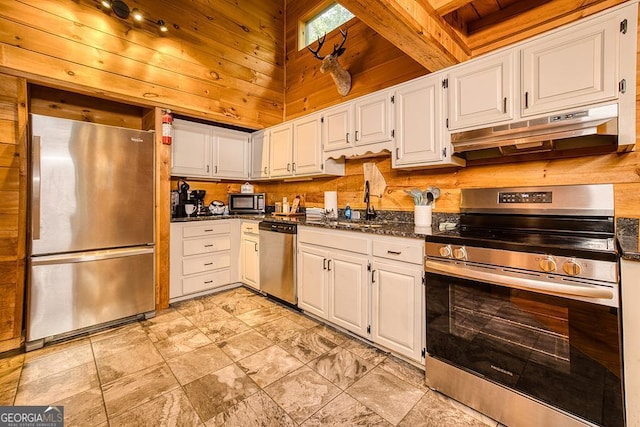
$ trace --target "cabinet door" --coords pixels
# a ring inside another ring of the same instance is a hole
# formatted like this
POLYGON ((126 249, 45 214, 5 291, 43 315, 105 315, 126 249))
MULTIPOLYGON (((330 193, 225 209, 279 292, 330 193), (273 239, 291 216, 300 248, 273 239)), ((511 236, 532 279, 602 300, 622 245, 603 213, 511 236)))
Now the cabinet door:
POLYGON ((250 236, 243 235, 241 243, 241 274, 242 282, 256 289, 260 290, 259 283, 259 242, 257 238, 250 236))
POLYGON ((335 254, 328 262, 327 268, 330 276, 329 287, 329 321, 335 324, 362 336, 367 336, 369 295, 368 294, 368 280, 367 269, 368 259, 364 256, 359 257, 341 254, 335 254))
POLYGON ((293 155, 292 151, 293 147, 292 132, 292 127, 291 122, 280 126, 273 127, 270 132, 270 176, 275 177, 288 176, 292 175, 292 161, 293 155))
POLYGON ((269 133, 264 131, 260 131, 252 134, 251 139, 251 178, 269 178, 269 139, 268 137, 269 133))
POLYGON ((176 119, 173 124, 174 128, 174 139, 172 145, 172 153, 171 174, 175 176, 196 177, 211 177, 211 148, 212 142, 211 127, 207 125, 176 119))
POLYGON ((525 46, 522 50, 523 81, 522 86, 522 115, 524 116, 560 110, 614 98, 617 93, 617 64, 619 23, 618 19, 611 19, 601 24, 591 23, 540 39, 525 46))
POLYGON ((295 120, 293 123, 293 170, 294 174, 299 175, 322 173, 322 163, 321 118, 318 114, 295 120))
POLYGON ((635 426, 640 425, 640 390, 640 311, 636 309, 640 304, 640 262, 622 259, 621 264, 621 285, 622 321, 624 361, 624 372, 626 411, 628 426, 635 426))
POLYGON ((213 158, 215 166, 212 175, 215 177, 244 179, 249 177, 248 168, 248 139, 249 141, 248 133, 218 128, 213 131, 214 135, 214 153, 213 158))
POLYGON ((298 306, 302 309, 308 312, 324 319, 328 319, 328 276, 327 272, 328 256, 327 252, 308 245, 300 244, 298 251, 297 285, 298 287, 298 306))
POLYGON ((395 94, 395 114, 396 120, 395 151, 393 159, 393 166, 440 161, 443 157, 441 148, 442 90, 440 78, 424 78, 411 84, 399 88, 395 94))
POLYGON ((448 82, 449 102, 449 129, 453 130, 478 125, 486 125, 513 119, 515 55, 512 51, 504 54, 476 60, 469 64, 455 67, 449 72, 448 82))
POLYGON ((421 266, 410 266, 409 264, 380 262, 374 261, 372 279, 372 340, 415 361, 421 361, 422 338, 421 313, 422 278, 423 271, 421 266))
POLYGON ((351 131, 353 119, 353 103, 348 103, 338 107, 330 109, 323 114, 323 119, 322 134, 324 151, 330 151, 352 147, 351 146, 354 136, 351 131))
POLYGON ((355 113, 355 132, 354 139, 355 145, 364 145, 388 141, 392 140, 391 110, 390 93, 385 91, 367 97, 354 103, 355 113))

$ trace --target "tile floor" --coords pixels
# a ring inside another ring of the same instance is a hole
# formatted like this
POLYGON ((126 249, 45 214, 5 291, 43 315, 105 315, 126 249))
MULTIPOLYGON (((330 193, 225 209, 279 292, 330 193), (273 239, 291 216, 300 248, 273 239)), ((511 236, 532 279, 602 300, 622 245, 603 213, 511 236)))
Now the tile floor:
POLYGON ((315 426, 321 425, 364 426, 481 426, 496 423, 424 387, 424 372, 365 343, 243 288, 236 289, 180 303, 150 319, 16 356, 0 359, 0 405, 64 405, 66 426, 315 426))

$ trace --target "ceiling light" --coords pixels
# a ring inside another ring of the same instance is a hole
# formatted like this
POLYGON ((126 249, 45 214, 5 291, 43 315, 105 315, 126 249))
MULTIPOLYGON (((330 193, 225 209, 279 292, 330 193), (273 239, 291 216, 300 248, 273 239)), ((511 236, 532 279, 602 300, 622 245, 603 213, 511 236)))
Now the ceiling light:
POLYGON ((105 8, 111 8, 111 1, 107 0, 102 0, 101 3, 105 8))
POLYGON ((141 12, 136 8, 134 8, 131 13, 134 19, 135 20, 139 22, 143 21, 144 18, 141 12))
POLYGON ((166 26, 164 21, 162 20, 158 20, 157 23, 161 32, 166 32, 168 31, 168 27, 166 26))

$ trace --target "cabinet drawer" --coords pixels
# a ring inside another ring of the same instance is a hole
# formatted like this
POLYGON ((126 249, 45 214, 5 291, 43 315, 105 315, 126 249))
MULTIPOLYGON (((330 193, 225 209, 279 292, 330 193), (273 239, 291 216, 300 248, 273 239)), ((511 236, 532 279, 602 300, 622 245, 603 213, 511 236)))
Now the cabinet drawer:
POLYGON ((206 290, 225 285, 230 283, 230 270, 227 269, 217 271, 183 279, 182 281, 183 289, 183 294, 187 294, 206 290))
POLYGON ((373 240, 373 255, 377 257, 396 260, 416 264, 422 264, 424 256, 424 243, 420 240, 402 239, 394 240, 373 240))
POLYGON ((183 267, 182 271, 183 275, 187 275, 209 271, 229 267, 230 265, 230 257, 228 253, 222 253, 220 254, 215 254, 185 259, 183 259, 183 267))
POLYGON ((324 231, 307 228, 298 228, 298 242, 306 243, 352 252, 366 254, 370 254, 370 239, 366 237, 361 237, 362 233, 347 231, 324 231))
POLYGON ((230 249, 230 236, 213 236, 209 237, 187 240, 183 241, 183 255, 185 256, 194 255, 226 250, 230 249))
POLYGON ((241 232, 244 234, 253 234, 257 235, 259 234, 259 230, 258 223, 247 222, 243 222, 241 226, 241 232))
POLYGON ((184 226, 183 231, 183 237, 186 238, 200 236, 204 236, 208 235, 217 234, 230 233, 230 221, 208 221, 205 224, 189 225, 184 226))

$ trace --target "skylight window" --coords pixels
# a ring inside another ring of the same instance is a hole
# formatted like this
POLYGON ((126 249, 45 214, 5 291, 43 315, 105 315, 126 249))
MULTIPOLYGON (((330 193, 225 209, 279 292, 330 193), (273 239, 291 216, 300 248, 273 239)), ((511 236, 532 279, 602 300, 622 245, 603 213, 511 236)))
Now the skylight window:
POLYGON ((314 42, 320 37, 339 27, 354 17, 352 13, 339 4, 334 3, 309 19, 301 25, 301 43, 300 50, 314 42))

